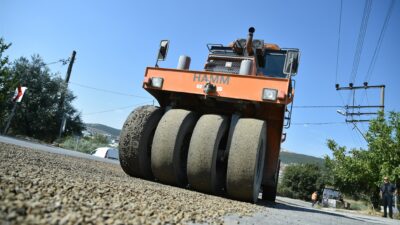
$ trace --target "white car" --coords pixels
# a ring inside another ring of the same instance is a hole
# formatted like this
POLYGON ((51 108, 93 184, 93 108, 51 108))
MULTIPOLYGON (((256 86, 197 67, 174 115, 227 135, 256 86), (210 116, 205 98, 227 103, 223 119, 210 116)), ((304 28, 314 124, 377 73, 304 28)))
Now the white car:
POLYGON ((95 151, 96 152, 91 155, 103 158, 111 159, 115 160, 119 160, 119 153, 117 149, 108 147, 100 147, 95 150, 95 151))

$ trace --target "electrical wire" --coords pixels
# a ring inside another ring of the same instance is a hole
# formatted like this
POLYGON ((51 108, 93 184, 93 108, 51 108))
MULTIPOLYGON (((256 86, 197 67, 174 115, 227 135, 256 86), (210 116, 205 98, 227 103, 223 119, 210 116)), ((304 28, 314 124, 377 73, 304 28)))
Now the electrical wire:
POLYGON ((363 132, 362 131, 364 139, 365 139, 364 132, 365 134, 367 129, 368 131, 368 126, 366 129, 363 122, 362 124, 361 122, 361 125, 363 132))
POLYGON ((303 106, 293 106, 293 108, 336 108, 340 107, 338 108, 342 108, 345 106, 335 105, 320 105, 322 106, 314 105, 307 105, 303 106))
POLYGON ((346 124, 346 122, 301 122, 297 123, 291 123, 291 125, 331 125, 346 124))
POLYGON ((382 44, 385 33, 394 7, 395 1, 393 0, 391 0, 382 28, 380 33, 379 38, 374 51, 373 56, 366 75, 364 80, 366 81, 364 82, 368 82, 370 79, 375 66, 376 60, 379 54, 380 49, 382 44))
POLYGON ((102 92, 104 92, 112 94, 126 96, 139 98, 146 99, 153 99, 150 97, 141 96, 137 95, 134 95, 126 93, 119 92, 111 90, 99 88, 86 85, 77 83, 75 82, 69 82, 69 83, 80 87, 94 90, 102 92))
MULTIPOLYGON (((335 81, 337 85, 338 83, 338 78, 339 64, 340 50, 340 46, 341 28, 342 19, 343 5, 343 0, 341 0, 340 5, 339 23, 338 30, 338 36, 337 49, 337 53, 336 70, 336 76, 335 81)), ((345 105, 345 102, 343 97, 340 91, 338 92, 341 99, 343 105, 345 105)))
POLYGON ((340 47, 340 42, 341 30, 342 14, 342 10, 343 0, 341 0, 340 5, 340 14, 339 18, 338 35, 337 49, 337 53, 336 70, 336 77, 335 82, 337 85, 338 81, 338 77, 339 63, 340 47))
MULTIPOLYGON (((362 53, 365 36, 368 24, 369 16, 371 11, 372 5, 372 0, 367 0, 365 3, 362 19, 358 36, 357 44, 354 56, 352 70, 350 76, 349 84, 350 83, 355 83, 358 71, 360 61, 362 53)), ((354 93, 356 92, 349 91, 348 97, 347 99, 347 103, 350 104, 351 98, 353 93, 353 100, 354 98, 354 93)))
POLYGON ((368 97, 366 89, 365 91, 365 96, 367 101, 367 105, 371 105, 370 104, 368 97))
MULTIPOLYGON (((394 6, 395 2, 394 0, 391 0, 390 4, 387 11, 384 22, 382 26, 378 40, 374 50, 374 52, 366 74, 364 80, 365 82, 369 82, 370 79, 372 75, 379 53, 385 34, 385 32, 387 28, 394 6)), ((367 93, 365 93, 365 97, 367 98, 368 105, 369 103, 367 93)), ((361 103, 363 103, 364 99, 364 95, 362 101, 361 103)))
POLYGON ((363 140, 366 141, 366 138, 365 138, 363 133, 362 132, 358 127, 356 123, 352 123, 353 127, 354 125, 353 130, 356 129, 357 131, 356 133, 359 135, 356 135, 359 143, 361 147, 363 140), (361 138, 362 136, 362 140, 361 138))
POLYGON ((95 112, 87 113, 83 114, 83 116, 98 114, 104 113, 117 111, 119 110, 126 109, 142 105, 147 104, 153 101, 148 101, 146 102, 141 103, 133 105, 132 105, 116 108, 105 110, 95 112))
MULTIPOLYGON (((71 84, 81 87, 91 89, 98 91, 106 92, 108 93, 120 95, 134 97, 148 99, 153 99, 149 97, 135 95, 124 93, 119 92, 111 90, 104 89, 90 86, 81 84, 74 82, 68 82, 71 84)), ((344 107, 340 105, 304 105, 302 106, 293 106, 293 108, 339 108, 337 107, 342 108, 344 107)))
POLYGON ((359 139, 359 137, 360 136, 356 135, 357 138, 355 138, 354 132, 354 128, 350 127, 350 124, 348 123, 346 123, 347 126, 350 130, 351 137, 354 143, 356 144, 357 140, 359 144, 362 145, 359 139))
POLYGON ((62 59, 52 62, 44 64, 44 65, 48 66, 46 65, 50 65, 58 63, 62 63, 62 65, 64 65, 69 64, 67 63, 71 60, 69 58, 67 59, 62 59))
POLYGON ((354 83, 356 79, 357 74, 360 61, 362 53, 365 36, 367 30, 368 22, 372 6, 372 0, 367 0, 365 4, 362 21, 361 24, 358 37, 356 49, 354 57, 352 70, 349 83, 354 83))

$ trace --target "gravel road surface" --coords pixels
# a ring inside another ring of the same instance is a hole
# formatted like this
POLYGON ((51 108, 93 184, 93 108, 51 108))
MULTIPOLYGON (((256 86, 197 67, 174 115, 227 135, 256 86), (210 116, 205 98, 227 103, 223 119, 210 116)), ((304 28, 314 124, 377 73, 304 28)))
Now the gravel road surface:
POLYGON ((37 151, 8 144, 0 143, 0 224, 123 224, 178 224, 184 222, 202 223, 204 222, 223 223, 222 217, 228 213, 249 215, 261 207, 255 205, 239 202, 155 183, 129 177, 120 169, 119 165, 37 151))
POLYGON ((0 224, 159 224, 223 224, 312 224, 341 224, 345 225, 384 224, 400 224, 396 221, 382 218, 312 209, 308 203, 292 199, 278 198, 278 204, 264 203, 256 205, 240 202, 187 190, 129 177, 123 172, 118 164, 96 161, 89 158, 77 158, 69 155, 52 153, 0 142, 0 224))

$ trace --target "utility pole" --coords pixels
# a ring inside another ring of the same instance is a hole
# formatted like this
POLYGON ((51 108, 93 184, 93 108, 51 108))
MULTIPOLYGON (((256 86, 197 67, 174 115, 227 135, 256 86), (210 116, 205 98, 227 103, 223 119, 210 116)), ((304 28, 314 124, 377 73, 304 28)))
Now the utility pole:
POLYGON ((12 120, 15 114, 15 112, 19 102, 21 102, 24 95, 25 91, 27 88, 25 87, 21 87, 21 85, 18 85, 18 87, 15 92, 15 94, 12 100, 14 103, 13 108, 11 112, 5 127, 3 133, 3 135, 6 135, 10 126, 12 120))
POLYGON ((59 110, 62 114, 62 119, 60 124, 59 137, 60 139, 61 137, 63 132, 64 132, 66 124, 66 116, 64 112, 63 113, 64 109, 65 96, 66 94, 68 89, 68 85, 72 70, 73 65, 75 60, 76 52, 77 51, 73 51, 72 54, 67 71, 65 81, 65 88, 61 93, 61 97, 60 101, 59 110))
POLYGON ((363 86, 354 86, 353 83, 349 83, 349 87, 340 87, 338 83, 335 86, 337 91, 345 90, 352 91, 353 97, 353 101, 352 105, 346 105, 345 107, 346 111, 343 115, 347 116, 346 117, 346 122, 356 124, 354 123, 363 122, 368 122, 371 120, 369 119, 353 119, 353 116, 371 115, 375 115, 379 113, 375 112, 354 112, 355 109, 361 110, 364 109, 379 109, 384 110, 384 101, 385 85, 370 85, 369 86, 367 82, 363 82, 363 86), (369 89, 381 89, 380 98, 380 105, 355 105, 355 94, 357 90, 362 90, 362 89, 366 90, 369 89), (350 109, 353 112, 349 112, 350 109), (348 117, 352 117, 349 120, 348 117))
POLYGON ((364 110, 369 109, 369 110, 373 109, 380 110, 378 109, 384 110, 384 99, 385 85, 370 85, 369 86, 367 82, 363 82, 363 86, 354 86, 353 83, 349 83, 349 87, 340 87, 338 83, 335 86, 337 91, 346 90, 351 91, 353 96, 353 100, 352 105, 347 105, 345 106, 346 112, 337 111, 341 114, 347 117, 345 118, 346 123, 351 123, 353 124, 355 129, 361 134, 365 141, 367 141, 366 137, 362 132, 357 125, 357 123, 364 122, 370 122, 370 119, 355 119, 352 117, 357 116, 367 116, 376 115, 379 113, 377 112, 364 112, 366 111, 361 112, 360 110, 364 110), (377 89, 381 89, 380 98, 380 105, 355 105, 355 94, 357 90, 362 90, 373 89, 373 88, 377 89), (359 110, 358 112, 354 112, 355 108, 359 110), (348 111, 351 110, 351 112, 348 111))
POLYGON ((6 135, 8 131, 11 121, 15 113, 15 111, 17 107, 17 103, 15 100, 13 108, 9 117, 6 125, 3 132, 3 135, 6 135))

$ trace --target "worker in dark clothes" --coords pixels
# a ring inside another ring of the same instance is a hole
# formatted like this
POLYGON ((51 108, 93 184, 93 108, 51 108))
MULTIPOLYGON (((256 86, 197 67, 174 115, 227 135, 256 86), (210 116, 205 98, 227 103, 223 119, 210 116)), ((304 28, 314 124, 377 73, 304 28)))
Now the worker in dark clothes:
POLYGON ((397 194, 397 191, 395 185, 390 183, 388 177, 384 177, 384 182, 382 186, 380 188, 380 196, 383 201, 384 210, 384 214, 383 217, 387 217, 387 208, 389 208, 389 217, 392 218, 393 214, 392 208, 393 204, 393 196, 397 194))

